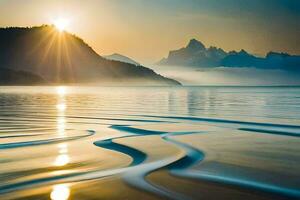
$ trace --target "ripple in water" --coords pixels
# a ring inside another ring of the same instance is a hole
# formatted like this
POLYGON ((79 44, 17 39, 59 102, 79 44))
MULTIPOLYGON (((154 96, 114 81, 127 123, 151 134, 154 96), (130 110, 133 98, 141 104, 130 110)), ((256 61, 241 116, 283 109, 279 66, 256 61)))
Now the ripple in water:
POLYGON ((268 87, 183 87, 177 88, 153 87, 142 88, 76 87, 0 87, 0 189, 1 199, 49 199, 56 200, 79 199, 192 199, 300 199, 300 137, 300 101, 300 88, 268 87))

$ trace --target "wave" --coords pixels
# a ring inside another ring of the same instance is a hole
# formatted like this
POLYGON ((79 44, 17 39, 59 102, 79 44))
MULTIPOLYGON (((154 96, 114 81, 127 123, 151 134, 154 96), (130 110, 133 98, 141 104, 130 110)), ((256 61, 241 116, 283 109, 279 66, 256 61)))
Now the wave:
POLYGON ((0 149, 6 149, 15 148, 32 146, 39 145, 51 144, 56 143, 69 141, 79 139, 85 137, 91 136, 92 135, 96 133, 90 129, 86 134, 84 134, 77 136, 69 136, 59 137, 51 139, 40 140, 30 141, 23 142, 9 143, 0 144, 0 149))
MULTIPOLYGON (((79 182, 104 178, 109 177, 120 176, 129 186, 169 199, 189 199, 190 197, 154 183, 155 182, 148 181, 146 177, 152 173, 160 170, 167 169, 172 176, 194 180, 202 180, 223 185, 230 185, 239 188, 249 188, 269 193, 274 193, 286 197, 296 198, 300 197, 300 190, 270 184, 228 175, 227 176, 216 174, 207 173, 206 171, 196 170, 192 168, 205 160, 206 153, 188 144, 176 140, 176 136, 194 134, 210 134, 207 130, 191 131, 184 131, 175 133, 134 127, 131 125, 125 125, 113 124, 108 128, 125 133, 123 136, 112 137, 108 139, 92 141, 95 146, 113 151, 128 156, 132 159, 131 163, 127 166, 104 170, 94 170, 83 172, 71 172, 66 174, 56 175, 49 177, 14 183, 0 186, 0 193, 2 194, 22 189, 64 182, 79 182), (120 144, 119 141, 126 140, 132 138, 152 136, 152 135, 159 136, 163 140, 171 144, 177 148, 180 153, 156 160, 148 160, 149 156, 147 153, 128 145, 120 144)), ((186 120, 203 122, 224 123, 252 126, 285 128, 298 130, 300 126, 296 125, 275 124, 216 119, 192 117, 158 116, 145 115, 144 117, 166 118, 169 123, 178 123, 174 120, 186 120)), ((97 131, 90 130, 84 134, 73 136, 32 141, 0 144, 0 149, 5 149, 41 145, 70 141, 75 140, 94 135, 97 131)), ((236 127, 237 130, 254 132, 259 133, 266 133, 300 137, 296 132, 277 131, 267 129, 245 128, 236 127)), ((124 121, 130 121, 146 123, 166 122, 162 120, 132 120, 124 119, 124 121)), ((24 135, 5 135, 0 138, 21 137, 24 135)), ((99 119, 110 120, 109 118, 86 118, 89 119, 99 119)), ((23 137, 37 136, 34 133, 23 137)))
POLYGON ((136 149, 123 145, 113 142, 112 138, 107 140, 97 141, 93 143, 96 145, 96 146, 115 151, 120 152, 131 157, 132 159, 132 163, 129 165, 132 166, 138 165, 142 163, 146 160, 147 156, 146 154, 136 149))
POLYGON ((258 133, 272 134, 276 135, 289 136, 296 137, 300 137, 300 132, 288 132, 284 131, 272 130, 261 129, 251 128, 239 128, 238 130, 253 132, 258 133))
MULTIPOLYGON (((193 166, 204 160, 205 156, 205 153, 191 146, 173 139, 172 140, 172 136, 184 135, 189 134, 197 134, 197 132, 190 132, 174 133, 176 134, 161 132, 153 131, 141 129, 125 126, 117 126, 117 130, 127 131, 131 133, 148 135, 151 134, 155 135, 160 134, 162 139, 172 143, 185 152, 183 156, 172 162, 168 164, 165 163, 162 165, 156 167, 158 168, 145 170, 139 173, 136 171, 134 172, 135 176, 133 174, 129 173, 128 177, 131 177, 129 182, 134 186, 144 190, 149 191, 149 188, 152 188, 151 191, 162 196, 167 197, 174 199, 175 195, 169 195, 173 193, 164 188, 157 186, 153 187, 149 187, 148 182, 145 186, 145 183, 141 184, 142 180, 146 176, 152 172, 165 168, 169 169, 171 174, 175 176, 187 178, 192 179, 198 179, 212 182, 217 183, 224 185, 230 185, 238 187, 246 188, 250 188, 266 192, 274 193, 282 196, 291 197, 300 197, 300 191, 295 189, 285 188, 281 186, 271 185, 266 183, 262 183, 255 181, 247 180, 240 178, 227 176, 223 176, 208 174, 204 171, 194 170, 189 169, 193 166), (134 184, 132 184, 132 179, 134 180, 134 184)), ((188 197, 182 197, 185 199, 188 197)))
POLYGON ((277 127, 299 129, 300 129, 300 126, 298 125, 283 124, 265 123, 253 122, 234 120, 221 119, 213 118, 209 118, 191 117, 173 116, 164 116, 146 115, 139 115, 142 117, 149 117, 153 118, 170 119, 180 120, 199 121, 216 123, 225 123, 232 124, 249 125, 260 126, 277 127))

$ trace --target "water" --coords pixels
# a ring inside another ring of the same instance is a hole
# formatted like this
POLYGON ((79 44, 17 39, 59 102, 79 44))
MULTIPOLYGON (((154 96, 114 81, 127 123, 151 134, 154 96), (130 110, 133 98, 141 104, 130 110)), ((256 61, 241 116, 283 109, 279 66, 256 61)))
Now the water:
POLYGON ((0 199, 52 199, 56 200, 77 199, 228 199, 273 199, 300 198, 300 87, 177 87, 173 88, 161 87, 120 88, 114 87, 0 87, 0 199))

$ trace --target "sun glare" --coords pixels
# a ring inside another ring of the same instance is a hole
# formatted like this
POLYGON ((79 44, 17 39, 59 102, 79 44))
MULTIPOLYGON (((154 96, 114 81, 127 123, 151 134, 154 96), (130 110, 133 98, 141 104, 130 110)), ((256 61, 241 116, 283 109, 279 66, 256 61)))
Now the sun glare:
POLYGON ((55 26, 58 30, 58 31, 62 32, 65 31, 69 24, 69 21, 68 20, 63 18, 59 18, 59 19, 54 20, 54 22, 53 22, 55 26))
POLYGON ((57 94, 61 96, 64 96, 66 93, 66 87, 64 86, 60 86, 56 87, 57 94))
POLYGON ((69 198, 70 194, 70 190, 68 186, 63 184, 59 184, 61 185, 55 185, 50 195, 50 198, 53 200, 67 200, 69 198))

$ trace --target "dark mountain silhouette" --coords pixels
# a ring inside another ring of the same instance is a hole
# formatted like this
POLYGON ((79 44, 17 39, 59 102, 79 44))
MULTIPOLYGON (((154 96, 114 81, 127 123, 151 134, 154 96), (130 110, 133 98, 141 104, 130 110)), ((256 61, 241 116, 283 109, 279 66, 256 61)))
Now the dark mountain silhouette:
POLYGON ((48 83, 41 77, 37 75, 33 74, 29 72, 19 71, 12 70, 10 69, 0 68, 0 85, 34 85, 38 84, 40 85, 48 83))
POLYGON ((89 46, 81 39, 76 36, 66 32, 60 32, 53 26, 44 25, 44 26, 28 28, 0 28, 0 69, 9 69, 13 71, 22 71, 34 74, 41 77, 50 83, 62 84, 63 83, 90 83, 113 84, 164 85, 176 85, 181 84, 174 80, 169 79, 157 74, 151 69, 141 66, 137 66, 123 62, 108 60, 100 56, 89 46))
POLYGON ((178 50, 170 51, 168 57, 161 60, 158 64, 161 65, 168 65, 189 66, 202 66, 211 67, 218 66, 223 58, 227 56, 227 53, 223 50, 219 48, 213 47, 211 47, 207 49, 206 48, 201 42, 196 40, 197 39, 192 39, 185 48, 182 48, 178 50))
POLYGON ((199 41, 192 39, 185 48, 182 48, 178 50, 170 51, 168 57, 161 60, 158 64, 161 65, 187 66, 198 67, 251 67, 263 69, 278 69, 291 71, 300 71, 300 56, 290 55, 286 53, 282 53, 270 52, 264 57, 258 57, 250 54, 244 50, 237 52, 236 51, 226 52, 221 48, 211 47, 207 48, 199 41))
POLYGON ((115 53, 111 55, 103 56, 103 57, 109 60, 119 61, 122 62, 132 64, 137 66, 141 66, 142 65, 132 59, 123 55, 115 53))
POLYGON ((262 68, 264 63, 263 64, 264 60, 263 58, 259 58, 248 53, 244 50, 243 49, 239 52, 235 52, 235 51, 230 52, 222 59, 220 61, 219 65, 223 66, 234 67, 257 67, 262 68))

